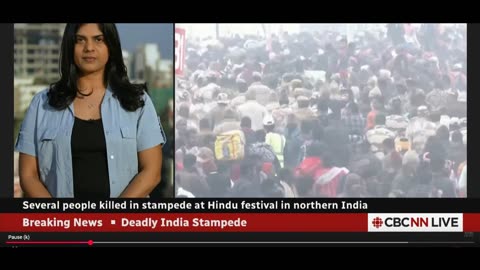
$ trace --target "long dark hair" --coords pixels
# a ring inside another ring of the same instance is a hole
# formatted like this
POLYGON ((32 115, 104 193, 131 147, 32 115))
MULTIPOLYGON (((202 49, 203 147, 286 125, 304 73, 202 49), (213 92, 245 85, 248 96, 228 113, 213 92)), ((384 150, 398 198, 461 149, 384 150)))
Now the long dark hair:
MULTIPOLYGON (((126 67, 123 61, 120 39, 115 24, 111 23, 99 23, 98 25, 100 30, 104 36, 105 42, 108 48, 109 58, 104 71, 104 84, 110 86, 115 96, 119 101, 124 109, 128 111, 134 111, 145 105, 142 96, 147 89, 146 84, 132 84, 129 80, 126 67)), ((73 101, 79 91, 77 84, 77 79, 80 72, 74 62, 74 49, 77 30, 83 24, 77 23, 68 23, 65 29, 61 46, 60 65, 61 76, 60 80, 50 85, 48 96, 50 105, 58 110, 62 110, 68 107, 73 101)))

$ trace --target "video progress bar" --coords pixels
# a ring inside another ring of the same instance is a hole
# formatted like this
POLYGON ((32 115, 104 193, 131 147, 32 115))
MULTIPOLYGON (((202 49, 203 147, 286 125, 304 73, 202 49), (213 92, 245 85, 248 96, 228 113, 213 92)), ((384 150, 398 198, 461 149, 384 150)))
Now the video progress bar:
POLYGON ((476 244, 472 241, 437 241, 439 242, 431 241, 117 241, 97 241, 93 244, 476 244))
POLYGON ((86 241, 6 241, 5 244, 10 245, 88 245, 90 246, 94 244, 93 240, 90 240, 86 241))
POLYGON ((387 241, 96 241, 90 240, 88 241, 10 241, 4 242, 8 245, 89 245, 89 246, 106 244, 125 245, 134 245, 143 244, 147 245, 158 244, 476 244, 472 241, 437 241, 439 242, 431 241, 387 241))

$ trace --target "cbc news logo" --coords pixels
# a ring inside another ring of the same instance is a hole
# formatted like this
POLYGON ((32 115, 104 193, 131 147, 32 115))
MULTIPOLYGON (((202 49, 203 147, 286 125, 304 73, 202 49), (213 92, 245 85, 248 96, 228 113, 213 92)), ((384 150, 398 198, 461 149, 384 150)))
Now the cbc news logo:
POLYGON ((383 224, 383 220, 379 217, 375 217, 372 221, 373 226, 376 228, 380 228, 383 224))
POLYGON ((407 214, 409 213, 401 214, 387 214, 384 213, 380 214, 368 214, 368 231, 371 232, 463 232, 463 214, 454 213, 436 214, 407 214))

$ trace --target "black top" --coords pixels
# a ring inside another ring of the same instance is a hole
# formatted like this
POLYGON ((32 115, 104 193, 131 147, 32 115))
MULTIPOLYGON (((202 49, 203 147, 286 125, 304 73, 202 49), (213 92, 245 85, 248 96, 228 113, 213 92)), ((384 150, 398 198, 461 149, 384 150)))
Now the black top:
POLYGON ((110 189, 106 148, 106 144, 102 120, 101 119, 93 120, 83 120, 75 117, 71 140, 74 189, 74 198, 91 199, 110 198, 110 189))

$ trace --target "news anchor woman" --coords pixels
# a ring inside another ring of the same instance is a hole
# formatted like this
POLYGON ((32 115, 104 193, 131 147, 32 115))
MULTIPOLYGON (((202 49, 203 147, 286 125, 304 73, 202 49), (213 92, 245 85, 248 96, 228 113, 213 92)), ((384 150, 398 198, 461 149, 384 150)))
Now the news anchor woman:
POLYGON ((67 24, 62 40, 60 62, 61 78, 49 88, 35 95, 27 111, 19 132, 15 148, 20 154, 19 160, 20 182, 26 197, 42 198, 55 197, 69 197, 91 199, 116 197, 133 198, 147 197, 160 181, 162 158, 161 146, 165 141, 163 130, 153 104, 146 90, 146 85, 139 85, 130 83, 123 60, 119 36, 115 24, 92 24, 67 24))

